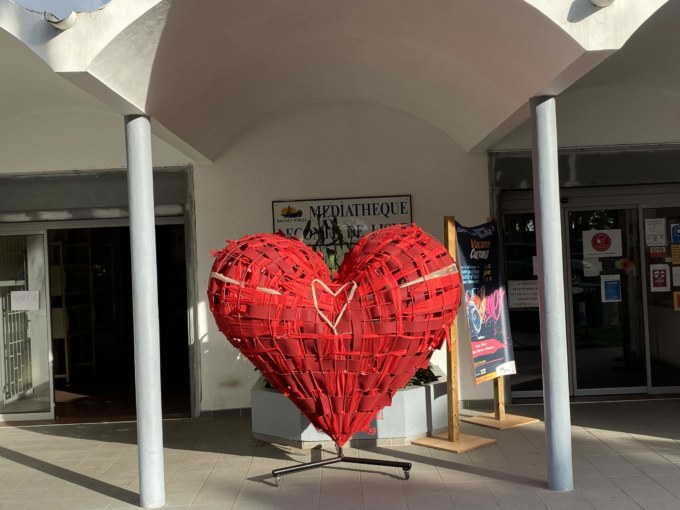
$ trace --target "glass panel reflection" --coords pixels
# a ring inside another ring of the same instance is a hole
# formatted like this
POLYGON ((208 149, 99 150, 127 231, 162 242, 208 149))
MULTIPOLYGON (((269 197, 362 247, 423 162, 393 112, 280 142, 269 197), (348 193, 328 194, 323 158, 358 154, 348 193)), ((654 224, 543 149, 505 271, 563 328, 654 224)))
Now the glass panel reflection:
POLYGON ((645 221, 645 254, 646 264, 649 331, 649 339, 652 387, 680 386, 680 344, 677 339, 680 328, 680 278, 674 277, 674 272, 680 271, 680 207, 644 209, 643 214, 645 221), (664 271, 666 281, 661 280, 664 271), (659 232, 653 236, 654 231, 659 232))
POLYGON ((45 281, 44 246, 43 235, 0 236, 0 304, 2 312, 0 319, 0 414, 42 412, 50 412, 50 379, 47 334, 47 310, 45 281))
POLYGON ((576 371, 576 389, 632 388, 646 386, 646 373, 640 285, 638 255, 638 218, 636 209, 618 209, 610 210, 569 211, 568 222, 571 274, 571 285, 576 371))
POLYGON ((507 378, 513 392, 524 391, 542 391, 542 376, 540 342, 540 327, 538 307, 538 295, 537 278, 535 269, 536 243, 534 219, 534 213, 521 213, 503 215, 503 226, 505 265, 505 272, 507 283, 509 314, 517 373, 507 378))

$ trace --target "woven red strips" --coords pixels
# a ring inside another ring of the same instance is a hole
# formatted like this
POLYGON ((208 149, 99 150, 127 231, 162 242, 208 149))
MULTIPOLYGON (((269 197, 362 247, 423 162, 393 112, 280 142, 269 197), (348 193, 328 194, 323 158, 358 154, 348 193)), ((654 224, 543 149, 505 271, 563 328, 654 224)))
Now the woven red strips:
POLYGON ((324 431, 341 446, 356 432, 367 429, 378 411, 391 402, 392 395, 409 380, 417 369, 426 366, 433 351, 442 345, 458 308, 460 297, 460 279, 450 256, 440 243, 415 226, 396 226, 374 232, 363 238, 346 257, 334 281, 320 257, 299 241, 278 235, 264 234, 249 236, 229 244, 216 256, 208 289, 209 302, 219 329, 263 374, 272 385, 288 396, 316 427, 324 431))

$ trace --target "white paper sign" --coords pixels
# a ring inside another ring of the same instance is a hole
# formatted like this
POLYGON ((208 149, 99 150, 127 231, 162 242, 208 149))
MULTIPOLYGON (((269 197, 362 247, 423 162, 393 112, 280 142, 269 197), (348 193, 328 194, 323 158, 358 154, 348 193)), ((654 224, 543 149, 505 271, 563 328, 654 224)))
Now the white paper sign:
POLYGON ((667 243, 666 226, 666 222, 665 218, 659 218, 657 219, 645 219, 645 238, 647 246, 665 246, 667 243))
POLYGON ((14 291, 10 292, 11 308, 12 311, 30 311, 39 310, 39 291, 14 291))
POLYGON ((594 277, 600 275, 602 271, 602 262, 595 258, 583 258, 583 277, 594 277))
POLYGON ((583 246, 583 254, 584 258, 595 258, 621 256, 622 252, 621 229, 610 229, 608 230, 591 230, 582 232, 583 246))
POLYGON ((509 308, 536 308, 539 306, 538 287, 538 280, 508 280, 508 304, 509 308))
POLYGON ((673 266, 672 269, 672 283, 674 287, 676 287, 680 286, 680 266, 673 266))

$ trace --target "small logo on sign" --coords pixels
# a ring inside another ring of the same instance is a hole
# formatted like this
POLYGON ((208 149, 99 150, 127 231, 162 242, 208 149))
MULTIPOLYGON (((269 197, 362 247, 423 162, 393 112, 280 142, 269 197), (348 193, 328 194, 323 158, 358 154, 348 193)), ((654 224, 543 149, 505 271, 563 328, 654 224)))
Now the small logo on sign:
POLYGON ((605 233, 601 232, 593 236, 591 240, 591 244, 594 250, 599 252, 603 252, 607 251, 611 247, 612 241, 610 236, 605 233))

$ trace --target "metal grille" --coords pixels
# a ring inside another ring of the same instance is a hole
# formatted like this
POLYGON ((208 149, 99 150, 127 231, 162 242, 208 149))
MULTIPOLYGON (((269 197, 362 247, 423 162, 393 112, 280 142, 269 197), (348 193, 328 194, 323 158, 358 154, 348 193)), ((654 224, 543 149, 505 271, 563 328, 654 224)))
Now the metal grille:
POLYGON ((3 372, 1 376, 5 404, 17 398, 32 388, 31 349, 31 343, 28 334, 28 314, 24 311, 11 311, 11 291, 28 290, 27 271, 27 249, 25 237, 21 236, 0 237, 0 304, 2 311, 1 345, 2 345, 3 372))

